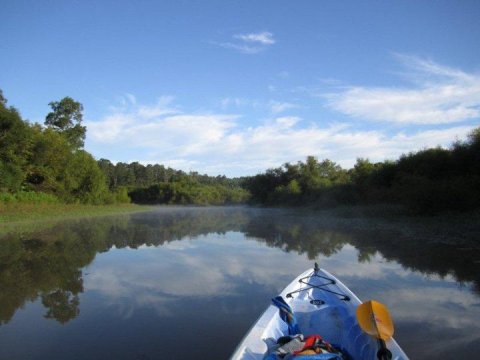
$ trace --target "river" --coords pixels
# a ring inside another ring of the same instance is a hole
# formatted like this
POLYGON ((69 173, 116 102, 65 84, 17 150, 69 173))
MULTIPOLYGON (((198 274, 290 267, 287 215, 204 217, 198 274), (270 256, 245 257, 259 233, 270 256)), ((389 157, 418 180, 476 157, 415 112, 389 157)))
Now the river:
POLYGON ((325 216, 318 212, 240 207, 218 208, 160 207, 153 211, 128 215, 102 217, 64 222, 36 233, 6 235, 0 241, 0 359, 227 359, 250 326, 267 307, 271 299, 294 278, 317 262, 340 279, 362 300, 375 299, 388 306, 395 326, 395 339, 412 359, 437 359, 441 358, 474 359, 480 352, 480 244, 465 243, 453 245, 446 235, 438 241, 439 226, 427 228, 412 224, 352 216, 325 216))

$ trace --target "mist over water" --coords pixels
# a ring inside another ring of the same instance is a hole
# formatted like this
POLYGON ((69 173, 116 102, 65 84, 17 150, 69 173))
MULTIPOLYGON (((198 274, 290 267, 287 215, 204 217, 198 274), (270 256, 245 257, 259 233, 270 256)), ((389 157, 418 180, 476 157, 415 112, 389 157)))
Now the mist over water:
POLYGON ((453 245, 446 235, 438 242, 438 227, 428 228, 376 218, 342 217, 316 212, 245 208, 204 208, 163 207, 151 212, 64 222, 40 233, 7 235, 0 240, 0 359, 151 359, 228 358, 248 329, 269 304, 270 300, 300 273, 313 266, 314 261, 335 275, 363 300, 375 299, 388 305, 395 325, 395 338, 411 358, 436 359, 455 354, 455 358, 474 358, 480 349, 480 248, 472 244, 453 245))

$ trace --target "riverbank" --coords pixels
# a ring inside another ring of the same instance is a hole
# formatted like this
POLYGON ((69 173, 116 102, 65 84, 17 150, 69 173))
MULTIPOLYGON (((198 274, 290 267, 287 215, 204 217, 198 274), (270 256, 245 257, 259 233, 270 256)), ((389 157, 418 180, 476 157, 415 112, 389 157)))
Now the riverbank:
POLYGON ((82 218, 147 211, 153 208, 150 206, 131 204, 101 205, 65 204, 56 204, 42 203, 38 204, 26 203, 18 203, 8 204, 0 203, 0 235, 10 232, 27 232, 44 229, 51 226, 60 221, 72 219, 82 218))

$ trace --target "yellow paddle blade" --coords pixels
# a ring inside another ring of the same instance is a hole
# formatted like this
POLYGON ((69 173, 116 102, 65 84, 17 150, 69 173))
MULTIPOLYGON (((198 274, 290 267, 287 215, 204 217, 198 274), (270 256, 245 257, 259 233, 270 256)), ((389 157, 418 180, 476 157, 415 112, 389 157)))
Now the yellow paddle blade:
POLYGON ((370 300, 358 306, 356 313, 357 315, 358 322, 363 331, 372 336, 386 341, 392 337, 394 332, 393 323, 387 308, 382 304, 374 300, 370 300))

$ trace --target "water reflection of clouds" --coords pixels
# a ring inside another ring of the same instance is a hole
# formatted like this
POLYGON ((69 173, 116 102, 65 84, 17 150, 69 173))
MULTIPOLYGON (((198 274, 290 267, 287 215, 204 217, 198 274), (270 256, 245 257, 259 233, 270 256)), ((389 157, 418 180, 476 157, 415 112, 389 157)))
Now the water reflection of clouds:
POLYGON ((163 245, 161 246, 165 249, 168 249, 174 251, 183 251, 189 249, 194 249, 198 247, 198 243, 197 245, 194 240, 177 240, 170 242, 163 245))
POLYGON ((173 242, 161 247, 140 251, 125 249, 112 251, 98 255, 94 263, 89 266, 90 275, 85 278, 85 291, 97 291, 109 299, 110 303, 130 301, 139 306, 147 305, 156 307, 161 304, 163 314, 164 304, 178 298, 195 297, 235 296, 241 293, 243 284, 254 284, 270 288, 272 292, 279 291, 291 277, 293 273, 302 271, 312 264, 301 256, 293 257, 289 254, 253 241, 243 241, 235 234, 231 237, 222 235, 212 234, 208 236, 201 236, 197 239, 185 241, 186 246, 173 242))
MULTIPOLYGON (((123 249, 118 252, 130 252, 130 255, 118 254, 112 251, 98 256, 95 264, 90 267, 90 271, 95 272, 85 282, 86 288, 98 290, 107 295, 118 296, 141 290, 156 291, 169 296, 198 296, 233 295, 238 291, 236 284, 243 283, 257 284, 279 290, 286 285, 286 281, 313 264, 302 256, 293 256, 278 249, 266 246, 251 239, 245 240, 242 233, 233 233, 201 235, 196 239, 174 241, 157 248, 153 247, 141 249, 146 251, 123 249), (114 258, 118 255, 124 261, 127 256, 127 264, 117 264, 114 258), (111 261, 106 261, 107 267, 99 257, 112 257, 111 261)), ((352 245, 345 245, 340 252, 330 257, 318 257, 320 266, 327 268, 349 285, 354 287, 359 282, 385 280, 393 276, 397 279, 411 276, 410 272, 404 271, 399 263, 386 261, 378 252, 367 262, 357 263, 358 252, 352 245)))
MULTIPOLYGON (((119 315, 128 317, 138 310, 146 307, 154 311, 159 317, 174 316, 181 301, 193 302, 200 308, 210 301, 214 301, 219 311, 228 314, 244 310, 227 306, 226 302, 233 298, 249 299, 248 291, 254 288, 264 288, 262 300, 253 296, 250 300, 268 304, 268 297, 278 292, 296 275, 313 264, 306 256, 290 253, 246 237, 240 232, 229 232, 222 234, 201 235, 196 238, 170 242, 160 247, 148 247, 140 250, 119 249, 98 255, 94 263, 88 267, 91 274, 85 278, 85 290, 100 292, 110 307, 116 308, 119 315)), ((444 332, 454 332, 458 344, 480 339, 469 334, 477 332, 480 309, 478 297, 467 288, 460 288, 450 275, 445 278, 435 275, 427 275, 406 270, 395 261, 388 261, 378 252, 370 255, 368 261, 358 262, 359 253, 353 245, 344 245, 339 252, 329 257, 321 255, 316 259, 320 265, 335 274, 362 299, 373 298, 388 304, 397 325, 397 338, 402 345, 418 341, 418 346, 424 346, 406 330, 412 324, 430 329, 428 336, 440 336, 444 332)), ((434 341, 429 341, 427 349, 440 351, 443 347, 434 341)))
POLYGON ((480 302, 477 296, 468 291, 464 291, 454 288, 447 289, 443 287, 422 286, 421 291, 408 289, 397 289, 389 291, 385 293, 385 299, 395 310, 397 319, 401 321, 417 321, 421 319, 436 327, 448 327, 454 329, 462 329, 467 327, 478 326, 478 319, 480 319, 480 302))
MULTIPOLYGON (((157 336, 183 336, 188 326, 188 336, 195 336, 206 322, 219 330, 216 335, 231 334, 232 338, 224 347, 235 346, 241 336, 266 306, 270 298, 282 289, 297 275, 313 265, 313 258, 324 268, 336 275, 362 299, 373 298, 385 303, 391 310, 396 327, 396 338, 413 358, 441 358, 440 353, 454 350, 458 358, 477 358, 480 351, 480 302, 470 283, 459 284, 459 280, 470 281, 479 289, 475 253, 467 250, 453 251, 451 246, 430 244, 414 234, 409 237, 399 237, 390 231, 361 230, 348 219, 330 225, 330 219, 318 219, 318 214, 307 216, 267 210, 182 209, 178 211, 170 208, 163 212, 131 216, 131 220, 120 219, 91 221, 60 227, 49 233, 37 235, 39 239, 47 238, 43 247, 36 237, 26 241, 19 239, 18 254, 12 252, 12 274, 23 265, 32 270, 10 282, 8 276, 2 280, 13 290, 6 292, 21 304, 29 302, 32 293, 71 289, 71 284, 83 284, 85 292, 80 294, 80 316, 61 328, 67 329, 71 344, 80 343, 84 332, 93 333, 101 323, 110 334, 105 339, 114 343, 130 330, 133 337, 140 333, 146 340, 149 332, 157 336), (78 277, 78 270, 87 264, 82 277, 78 277), (75 333, 76 326, 89 331, 75 333), (475 355, 468 357, 462 346, 475 355), (53 261, 47 263, 45 253, 53 261)), ((38 310, 30 318, 37 321, 46 310, 37 297, 38 310)), ((16 321, 32 304, 17 312, 11 322, 4 327, 17 326, 16 321)), ((6 296, 6 305, 15 311, 19 305, 6 296)), ((29 331, 33 326, 23 325, 22 331, 29 331)), ((38 330, 35 336, 44 337, 43 330, 38 330)), ((66 343, 64 337, 57 344, 66 343)), ((18 339, 29 338, 23 334, 18 339)))
POLYGON ((478 323, 480 316, 479 298, 467 289, 451 288, 447 290, 441 282, 432 281, 430 286, 413 287, 389 291, 384 294, 385 301, 393 311, 392 312, 397 328, 397 340, 411 348, 411 357, 432 359, 443 358, 450 358, 454 353, 456 358, 477 358, 467 354, 473 354, 473 349, 480 350, 480 335, 478 323))

